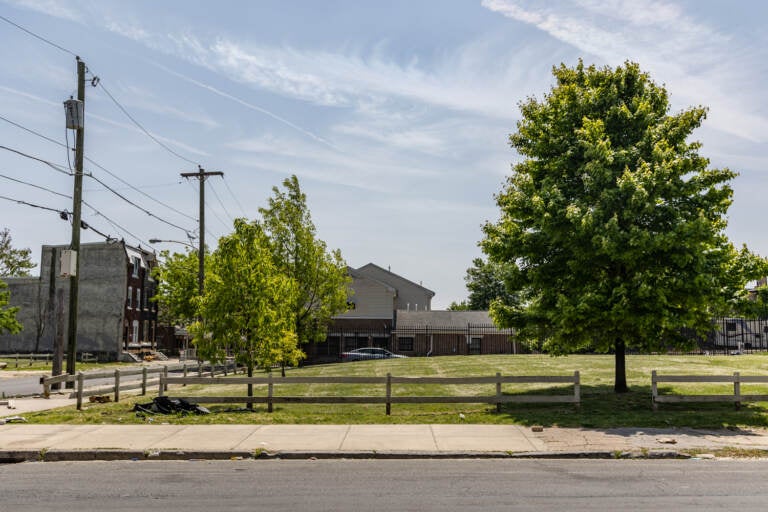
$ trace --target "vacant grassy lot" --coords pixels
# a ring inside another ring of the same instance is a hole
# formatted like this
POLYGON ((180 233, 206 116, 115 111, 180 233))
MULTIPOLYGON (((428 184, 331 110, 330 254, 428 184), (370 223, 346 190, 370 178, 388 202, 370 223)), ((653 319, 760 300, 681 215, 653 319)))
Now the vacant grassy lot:
MULTIPOLYGON (((404 423, 509 423, 527 425, 610 428, 623 426, 642 427, 677 427, 719 428, 735 426, 768 427, 768 403, 744 404, 739 412, 730 404, 663 404, 655 414, 651 408, 650 370, 658 370, 660 374, 725 375, 738 371, 745 375, 768 375, 768 355, 716 356, 628 356, 628 381, 632 392, 620 395, 613 394, 613 356, 578 355, 556 358, 537 355, 498 355, 421 358, 345 363, 308 367, 289 371, 289 376, 385 376, 388 372, 395 376, 493 376, 497 371, 505 375, 570 375, 575 369, 581 372, 582 404, 579 411, 569 404, 506 404, 499 414, 491 404, 393 404, 391 416, 385 416, 385 405, 331 404, 276 404, 273 414, 267 413, 265 405, 255 404, 251 412, 238 405, 214 405, 209 407, 214 414, 201 416, 157 415, 151 421, 187 424, 214 423, 294 423, 317 424, 404 423)), ((118 403, 86 404, 83 411, 68 408, 26 415, 30 423, 125 424, 148 422, 149 418, 131 412, 134 403, 150 402, 158 390, 153 389, 146 397, 130 397, 118 403)), ((382 385, 293 385, 275 386, 275 395, 299 395, 380 396, 385 393, 382 385)), ((455 386, 451 385, 405 386, 393 385, 393 396, 444 395, 494 395, 494 385, 455 386)), ((246 385, 170 387, 168 396, 245 396, 246 385)), ((720 394, 733 392, 729 384, 676 384, 662 388, 666 392, 720 394)), ((509 394, 518 393, 571 394, 572 386, 505 384, 502 391, 509 394)), ((768 394, 768 386, 742 384, 742 394, 768 394)), ((267 395, 264 386, 255 386, 254 395, 267 395)))
MULTIPOLYGON (((0 369, 0 372, 7 372, 28 371, 37 374, 41 372, 50 372, 52 367, 52 362, 42 359, 16 358, 0 357, 0 362, 8 363, 5 369, 0 369)), ((125 364, 116 362, 102 363, 83 362, 77 361, 76 366, 77 371, 86 371, 107 368, 117 368, 125 364)), ((62 364, 66 367, 66 361, 62 364)))

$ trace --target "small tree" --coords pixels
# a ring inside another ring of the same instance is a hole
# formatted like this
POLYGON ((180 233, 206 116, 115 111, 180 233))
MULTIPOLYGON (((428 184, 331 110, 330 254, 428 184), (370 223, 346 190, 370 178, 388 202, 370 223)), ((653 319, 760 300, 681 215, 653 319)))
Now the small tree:
POLYGON ((284 275, 294 280, 299 288, 292 305, 295 325, 294 330, 300 343, 325 341, 327 326, 333 316, 347 310, 350 278, 346 266, 339 250, 329 251, 323 241, 318 238, 306 201, 306 196, 301 190, 297 176, 293 175, 283 181, 284 190, 273 187, 274 196, 269 199, 268 207, 260 209, 263 229, 268 238, 274 264, 284 275))
POLYGON ((160 264, 153 269, 153 275, 158 283, 157 291, 153 298, 159 305, 159 320, 168 325, 179 325, 186 326, 193 322, 197 314, 197 300, 199 292, 198 273, 199 262, 197 252, 191 250, 185 253, 170 253, 166 250, 161 252, 159 258, 160 264))
MULTIPOLYGON (((251 378, 257 365, 269 369, 278 362, 297 362, 304 355, 297 347, 297 338, 294 331, 295 321, 293 308, 298 290, 296 282, 282 273, 273 262, 268 239, 258 224, 248 222, 244 219, 236 219, 233 233, 220 239, 217 250, 211 256, 204 294, 199 303, 199 311, 202 317, 201 322, 193 324, 194 342, 200 355, 214 362, 223 362, 228 353, 232 353, 237 363, 245 365, 251 378)), ((248 396, 252 396, 252 385, 248 385, 248 396)))
POLYGON ((744 274, 732 274, 735 250, 723 233, 733 191, 727 184, 736 174, 727 169, 710 169, 708 160, 698 154, 700 143, 686 140, 705 118, 706 110, 700 106, 670 115, 667 91, 654 83, 634 62, 615 68, 586 67, 580 62, 574 69, 562 65, 553 69, 556 84, 541 102, 533 97, 521 103, 522 118, 509 141, 524 159, 516 164, 504 190, 496 198, 501 211, 500 221, 486 224, 482 247, 493 262, 508 265, 507 291, 523 294, 520 303, 494 302, 490 311, 498 325, 517 328, 520 336, 544 341, 544 348, 555 355, 586 348, 615 353, 615 392, 627 391, 625 359, 626 347, 647 351, 687 342, 680 334, 682 327, 702 333, 710 329, 713 307, 722 304, 724 289, 745 284, 744 274))
POLYGON ((7 284, 0 279, 0 334, 6 333, 11 334, 16 334, 22 330, 22 326, 16 319, 16 314, 19 308, 17 307, 8 307, 10 299, 10 293, 7 289, 7 284))
POLYGON ((29 270, 35 267, 30 256, 32 251, 28 248, 22 249, 15 249, 12 245, 12 239, 9 230, 6 228, 0 231, 0 276, 4 276, 9 277, 14 276, 26 276, 30 275, 29 270))

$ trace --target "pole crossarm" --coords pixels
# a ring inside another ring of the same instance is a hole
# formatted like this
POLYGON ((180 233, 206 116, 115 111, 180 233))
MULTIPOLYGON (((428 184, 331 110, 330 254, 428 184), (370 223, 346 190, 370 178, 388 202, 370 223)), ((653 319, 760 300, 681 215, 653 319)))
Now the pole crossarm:
POLYGON ((206 179, 211 176, 219 176, 223 177, 224 173, 220 171, 205 171, 200 165, 197 173, 180 173, 183 178, 197 178, 199 182, 199 237, 198 256, 199 262, 198 281, 199 295, 203 296, 204 286, 204 273, 205 241, 205 188, 204 184, 206 179))

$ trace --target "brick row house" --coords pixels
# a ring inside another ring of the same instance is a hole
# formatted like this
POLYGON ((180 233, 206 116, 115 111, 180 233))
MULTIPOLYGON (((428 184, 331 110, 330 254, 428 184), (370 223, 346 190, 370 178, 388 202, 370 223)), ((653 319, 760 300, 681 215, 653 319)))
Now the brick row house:
MULTIPOLYGON (((151 274, 157 262, 154 253, 138 247, 132 247, 121 241, 81 244, 78 309, 77 351, 81 354, 87 352, 105 361, 119 360, 129 353, 138 355, 156 348, 157 305, 151 299, 156 291, 156 283, 151 274)), ((63 336, 66 345, 69 292, 69 278, 61 277, 60 253, 69 246, 42 246, 40 277, 6 278, 11 294, 11 305, 20 307, 16 318, 24 325, 21 334, 0 336, 0 352, 52 352, 55 336, 63 336)))

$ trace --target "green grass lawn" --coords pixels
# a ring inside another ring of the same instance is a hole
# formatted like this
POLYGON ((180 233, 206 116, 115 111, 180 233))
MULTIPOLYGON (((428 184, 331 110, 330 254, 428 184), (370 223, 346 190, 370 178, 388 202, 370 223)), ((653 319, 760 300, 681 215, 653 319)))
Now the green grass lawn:
MULTIPOLYGON (((45 372, 50 373, 52 366, 52 362, 41 359, 30 360, 29 358, 9 358, 0 356, 0 362, 4 362, 8 364, 4 369, 0 369, 0 372, 12 372, 27 371, 36 373, 45 372)), ((84 362, 76 361, 76 367, 77 371, 86 371, 107 368, 116 368, 126 363, 111 362, 107 363, 98 363, 84 362)), ((62 364, 66 367, 66 361, 62 364)))
MULTIPOLYGON (((768 403, 744 404, 739 412, 729 403, 661 404, 658 412, 652 412, 650 374, 655 368, 660 374, 725 375, 738 371, 743 375, 768 375, 768 354, 733 356, 627 356, 627 377, 631 392, 617 395, 613 391, 613 356, 577 355, 555 358, 539 355, 510 355, 416 358, 331 364, 289 370, 288 376, 398 376, 416 377, 431 376, 493 376, 497 371, 504 375, 570 375, 575 369, 581 373, 582 403, 579 410, 569 404, 505 404, 499 414, 493 404, 392 404, 392 416, 385 416, 385 405, 333 404, 276 404, 273 413, 267 413, 266 405, 256 404, 251 412, 238 405, 211 405, 212 414, 203 416, 157 415, 151 421, 175 424, 238 423, 281 424, 454 423, 463 422, 598 428, 623 427, 684 427, 711 428, 738 427, 768 427, 768 403)), ((97 404, 85 403, 83 411, 76 411, 74 407, 25 415, 30 423, 113 424, 132 424, 148 422, 148 417, 137 416, 131 409, 135 403, 149 402, 157 393, 156 387, 145 397, 131 396, 118 403, 97 404)), ((383 385, 275 385, 275 395, 296 396, 301 394, 352 396, 380 396, 384 394, 383 385)), ((393 386, 393 396, 444 395, 494 395, 495 388, 493 384, 465 386, 447 385, 393 386)), ((245 396, 245 385, 195 386, 173 387, 166 393, 170 396, 245 396)), ((674 384, 661 387, 665 393, 697 394, 725 394, 733 391, 730 384, 674 384)), ((572 394, 572 386, 504 384, 503 393, 572 394)), ((768 394, 768 386, 742 384, 742 394, 768 394)), ((266 395, 264 387, 255 386, 254 395, 266 395)))

